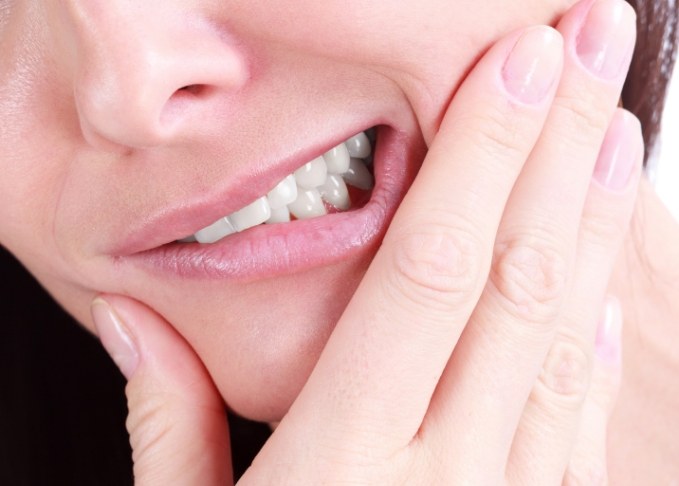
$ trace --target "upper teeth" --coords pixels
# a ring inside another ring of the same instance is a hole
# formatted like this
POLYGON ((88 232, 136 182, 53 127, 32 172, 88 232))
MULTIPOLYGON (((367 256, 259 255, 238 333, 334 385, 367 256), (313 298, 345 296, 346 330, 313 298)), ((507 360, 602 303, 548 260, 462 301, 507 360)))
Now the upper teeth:
POLYGON ((374 179, 364 163, 371 153, 371 144, 365 133, 361 132, 301 167, 283 179, 265 196, 259 198, 242 208, 220 219, 191 236, 179 241, 186 242, 213 243, 230 234, 264 223, 277 223, 290 221, 291 214, 298 219, 306 219, 326 214, 325 201, 340 210, 349 209, 351 203, 346 184, 365 190, 372 189, 374 179))

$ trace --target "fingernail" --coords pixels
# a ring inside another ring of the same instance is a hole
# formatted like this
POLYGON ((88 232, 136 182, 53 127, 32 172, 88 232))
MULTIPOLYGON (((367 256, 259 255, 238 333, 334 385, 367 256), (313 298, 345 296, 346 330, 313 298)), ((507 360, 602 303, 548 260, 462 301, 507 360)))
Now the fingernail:
POLYGON ((577 37, 576 49, 578 56, 585 67, 596 76, 606 79, 612 79, 617 77, 625 71, 631 59, 634 46, 636 27, 636 16, 632 7, 622 0, 597 0, 592 6, 577 37))
POLYGON ((641 150, 639 133, 641 128, 638 120, 628 112, 620 110, 616 113, 606 134, 594 169, 593 177, 600 184, 612 190, 620 191, 627 187, 641 150))
POLYGON ((554 29, 544 26, 538 26, 526 30, 517 41, 509 55, 503 67, 502 72, 504 83, 509 93, 524 103, 537 104, 545 98, 558 77, 562 63, 563 50, 561 35, 554 29))
POLYGON ((139 354, 135 343, 129 332, 111 306, 104 300, 100 298, 96 298, 91 305, 91 312, 98 335, 103 346, 126 378, 130 379, 137 367, 139 360, 139 354))
POLYGON ((603 361, 609 364, 618 365, 621 363, 622 355, 622 330, 623 320, 621 307, 618 299, 612 296, 607 296, 602 314, 597 331, 595 346, 597 356, 603 361))

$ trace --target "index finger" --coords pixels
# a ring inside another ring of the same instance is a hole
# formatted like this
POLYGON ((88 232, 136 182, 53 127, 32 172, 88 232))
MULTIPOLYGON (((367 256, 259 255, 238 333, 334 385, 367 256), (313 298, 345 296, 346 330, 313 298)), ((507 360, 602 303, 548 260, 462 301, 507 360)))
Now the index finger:
POLYGON ((488 272, 496 233, 510 192, 542 129, 562 69, 563 51, 561 35, 550 27, 534 27, 510 34, 491 48, 467 78, 450 105, 417 178, 400 207, 373 262, 327 344, 318 363, 289 415, 307 418, 303 426, 316 427, 329 437, 376 440, 363 431, 387 430, 394 446, 407 444, 417 432, 444 367, 482 291, 488 272), (308 417, 315 417, 319 424, 308 423, 308 417))

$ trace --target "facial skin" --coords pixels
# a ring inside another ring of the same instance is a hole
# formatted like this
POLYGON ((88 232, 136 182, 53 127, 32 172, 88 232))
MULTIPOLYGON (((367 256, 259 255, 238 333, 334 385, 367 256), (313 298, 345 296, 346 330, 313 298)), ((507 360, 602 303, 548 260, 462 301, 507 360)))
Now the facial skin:
MULTIPOLYGON (((297 395, 377 247, 374 241, 342 261, 272 278, 229 279, 168 277, 121 261, 116 251, 123 238, 166 210, 188 207, 206 195, 230 192, 246 174, 262 173, 312 146, 343 138, 378 122, 408 133, 415 166, 434 135, 441 116, 457 86, 478 57, 498 36, 525 25, 554 22, 573 2, 569 0, 525 0, 360 2, 351 0, 251 2, 186 0, 137 2, 78 0, 23 2, 0 2, 0 145, 0 242, 18 257, 64 307, 90 330, 89 303, 100 292, 129 295, 149 305, 174 325, 200 356, 229 406, 241 414, 259 420, 278 421, 297 395), (198 91, 181 90, 184 86, 202 86, 198 91)), ((194 230, 211 223, 194 214, 194 230)))

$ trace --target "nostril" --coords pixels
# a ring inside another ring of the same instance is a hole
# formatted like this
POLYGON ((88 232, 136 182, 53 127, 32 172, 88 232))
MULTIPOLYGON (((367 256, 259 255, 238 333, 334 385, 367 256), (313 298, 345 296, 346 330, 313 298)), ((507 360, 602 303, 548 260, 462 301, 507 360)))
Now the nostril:
POLYGON ((188 94, 196 96, 199 96, 205 92, 208 86, 201 84, 194 84, 192 85, 188 85, 181 88, 177 90, 177 94, 188 94))
POLYGON ((184 86, 176 90, 166 102, 160 114, 160 124, 165 128, 172 128, 188 116, 198 106, 208 99, 212 93, 216 91, 215 87, 207 84, 194 84, 184 86))

